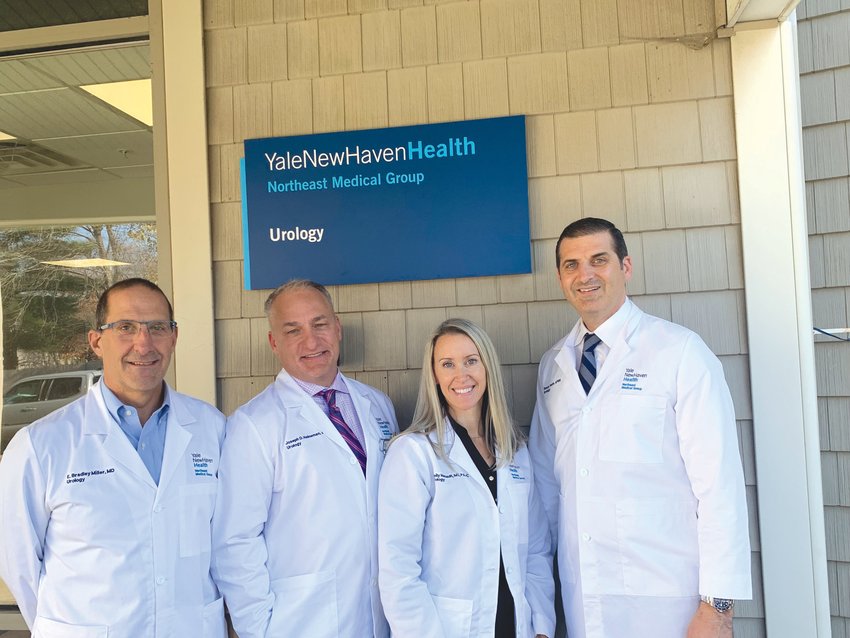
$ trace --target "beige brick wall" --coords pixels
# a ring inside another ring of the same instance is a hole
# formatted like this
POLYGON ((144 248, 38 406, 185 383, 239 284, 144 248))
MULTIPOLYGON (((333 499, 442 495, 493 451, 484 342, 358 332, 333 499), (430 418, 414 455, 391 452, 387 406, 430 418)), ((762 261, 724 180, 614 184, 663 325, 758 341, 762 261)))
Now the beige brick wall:
POLYGON ((534 271, 529 275, 332 287, 344 328, 343 370, 390 393, 402 424, 409 422, 415 400, 424 338, 446 316, 464 316, 482 324, 494 339, 503 360, 508 392, 518 422, 527 426, 533 409, 536 367, 542 353, 568 330, 577 317, 564 301, 555 276, 553 251, 556 239, 566 223, 592 214, 613 219, 624 231, 637 267, 629 291, 642 308, 697 330, 720 357, 733 387, 751 507, 756 599, 738 607, 737 636, 763 636, 753 449, 736 172, 729 41, 717 40, 694 50, 670 40, 714 32, 712 0, 436 0, 205 0, 205 18, 213 239, 220 406, 227 414, 266 385, 276 370, 263 336, 262 293, 242 291, 238 162, 244 137, 271 136, 527 114, 530 217, 534 271))
MULTIPOLYGON (((850 2, 838 0, 804 0, 798 7, 800 76, 807 206, 808 216, 814 325, 823 328, 844 328, 850 324, 850 169, 847 152, 850 145, 850 2)), ((816 336, 815 344, 828 566, 832 626, 834 638, 850 638, 850 344, 816 336)))

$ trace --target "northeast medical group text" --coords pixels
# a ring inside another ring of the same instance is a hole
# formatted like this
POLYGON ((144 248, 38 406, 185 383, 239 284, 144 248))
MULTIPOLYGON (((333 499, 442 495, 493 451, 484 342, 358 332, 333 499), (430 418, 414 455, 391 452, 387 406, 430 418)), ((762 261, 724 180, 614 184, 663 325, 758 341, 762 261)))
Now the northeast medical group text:
MULTIPOLYGON (((270 172, 284 171, 291 172, 309 168, 317 169, 359 165, 373 166, 398 162, 462 157, 476 154, 475 142, 464 136, 463 138, 448 138, 445 142, 430 144, 420 141, 410 141, 401 146, 376 148, 346 147, 342 150, 331 152, 305 149, 295 153, 288 151, 281 155, 276 152, 264 154, 270 172)), ((335 176, 304 180, 295 178, 283 181, 271 180, 267 182, 267 193, 320 190, 331 188, 351 188, 399 184, 421 184, 426 178, 422 171, 377 173, 368 175, 335 176)))

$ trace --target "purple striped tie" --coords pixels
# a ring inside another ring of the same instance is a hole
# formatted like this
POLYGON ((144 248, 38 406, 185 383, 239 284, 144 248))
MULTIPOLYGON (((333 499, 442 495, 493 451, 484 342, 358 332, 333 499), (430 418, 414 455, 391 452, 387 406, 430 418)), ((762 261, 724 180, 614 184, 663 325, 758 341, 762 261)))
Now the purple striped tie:
POLYGON ((346 423, 339 409, 336 404, 336 390, 332 389, 327 389, 316 393, 324 399, 328 407, 328 416, 357 459, 365 476, 366 470, 366 454, 361 444, 352 430, 346 423))

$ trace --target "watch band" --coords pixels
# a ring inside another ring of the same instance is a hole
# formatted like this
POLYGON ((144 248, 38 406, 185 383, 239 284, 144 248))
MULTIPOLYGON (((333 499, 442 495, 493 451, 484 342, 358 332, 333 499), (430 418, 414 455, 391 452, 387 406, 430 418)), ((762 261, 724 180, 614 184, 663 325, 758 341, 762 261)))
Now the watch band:
POLYGON ((725 598, 720 598, 709 596, 700 596, 701 601, 711 606, 719 613, 725 613, 734 607, 734 600, 725 598))

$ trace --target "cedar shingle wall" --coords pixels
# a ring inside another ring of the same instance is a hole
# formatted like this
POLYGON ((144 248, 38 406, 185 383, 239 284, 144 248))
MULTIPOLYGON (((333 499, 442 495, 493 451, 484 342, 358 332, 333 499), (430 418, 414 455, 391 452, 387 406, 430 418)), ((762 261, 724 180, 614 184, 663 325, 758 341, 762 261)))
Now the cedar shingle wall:
MULTIPOLYGON (((850 143, 850 2, 838 0, 805 0, 798 6, 801 98, 814 325, 823 328, 845 328, 850 314, 850 167, 847 160, 850 143)), ((850 638, 850 344, 816 336, 815 350, 820 423, 829 587, 833 634, 834 638, 850 638)))
MULTIPOLYGON (((544 351, 567 331, 577 316, 564 301, 555 276, 553 252, 556 238, 567 223, 588 214, 609 217, 623 229, 636 265, 629 292, 645 310, 696 329, 720 357, 734 392, 750 501, 756 600, 738 606, 736 636, 764 637, 750 398, 735 155, 730 49, 728 40, 712 40, 702 48, 687 48, 672 38, 696 42, 714 32, 712 0, 487 0, 205 0, 204 9, 219 403, 226 414, 261 390, 277 371, 268 349, 262 304, 266 292, 243 292, 239 163, 242 139, 526 114, 533 274, 513 276, 333 287, 331 291, 344 327, 343 370, 389 393, 403 425, 411 418, 420 373, 422 345, 429 332, 446 316, 463 316, 482 324, 494 339, 503 361, 507 389, 517 421, 527 426, 533 409, 537 362, 544 351)), ((835 269, 823 267, 822 280, 835 276, 835 269)), ((839 248, 820 243, 821 255, 839 248)))

